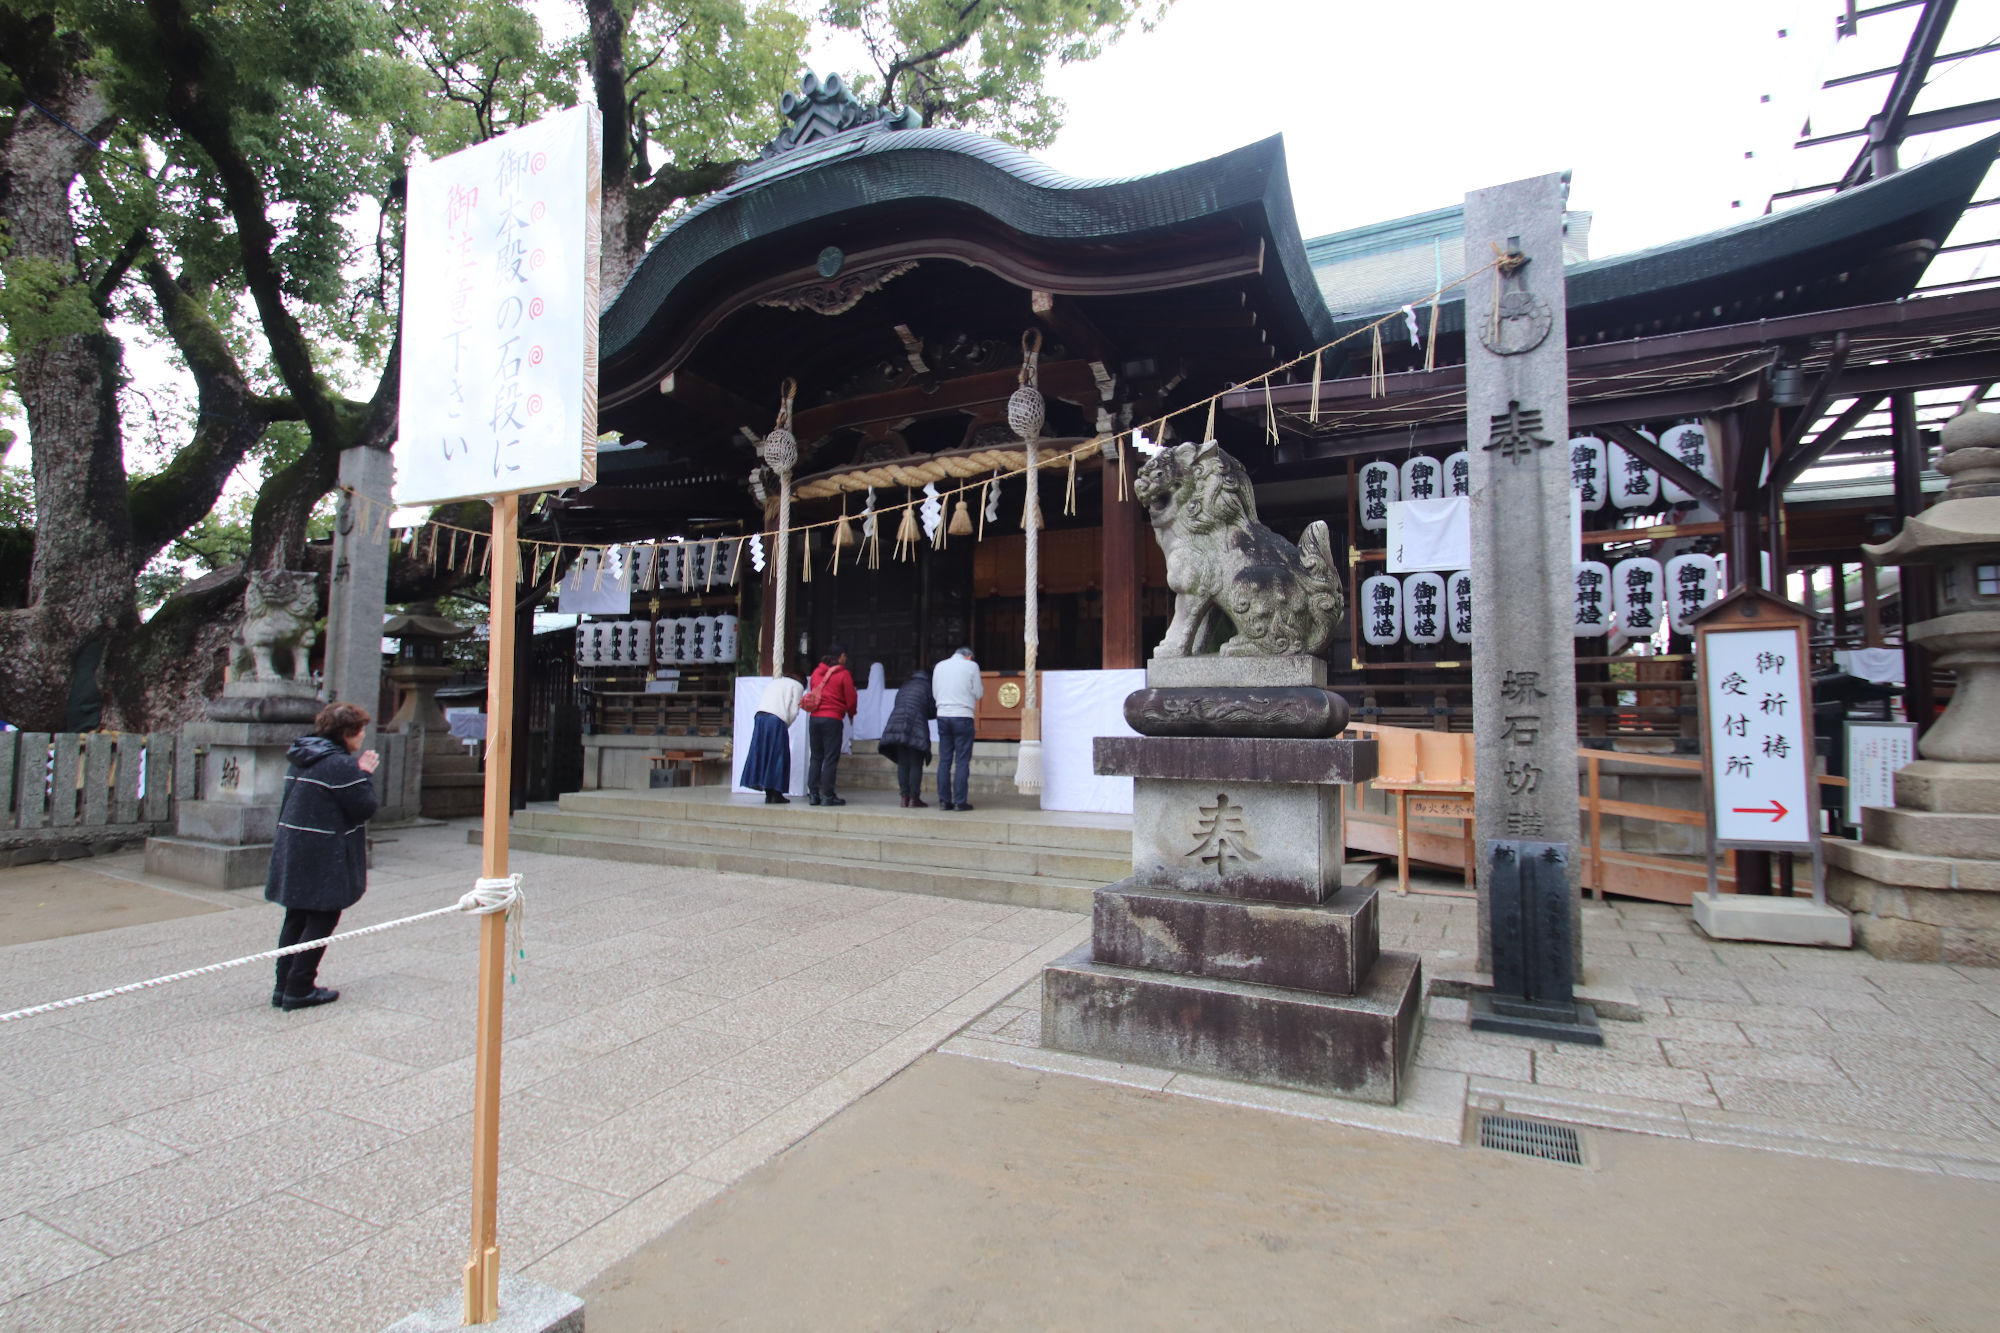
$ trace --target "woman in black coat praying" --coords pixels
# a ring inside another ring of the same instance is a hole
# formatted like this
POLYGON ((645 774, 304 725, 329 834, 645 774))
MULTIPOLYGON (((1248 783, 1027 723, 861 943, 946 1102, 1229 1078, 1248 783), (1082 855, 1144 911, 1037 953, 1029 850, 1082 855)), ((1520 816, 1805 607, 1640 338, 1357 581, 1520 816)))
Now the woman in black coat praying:
POLYGON ((879 742, 879 751, 897 763, 899 791, 903 808, 928 808, 921 796, 924 769, 931 754, 929 720, 937 716, 929 671, 919 668, 899 689, 879 742))
MULTIPOLYGON (((299 737, 287 752, 291 765, 284 782, 265 897, 287 908, 279 939, 279 948, 332 935, 342 912, 362 898, 366 885, 366 841, 363 827, 379 806, 371 776, 380 762, 374 750, 359 750, 370 714, 351 703, 331 703, 317 714, 312 735, 299 737)), ((272 1005, 290 1011, 336 1001, 339 992, 316 986, 317 970, 324 948, 279 957, 272 1005)))

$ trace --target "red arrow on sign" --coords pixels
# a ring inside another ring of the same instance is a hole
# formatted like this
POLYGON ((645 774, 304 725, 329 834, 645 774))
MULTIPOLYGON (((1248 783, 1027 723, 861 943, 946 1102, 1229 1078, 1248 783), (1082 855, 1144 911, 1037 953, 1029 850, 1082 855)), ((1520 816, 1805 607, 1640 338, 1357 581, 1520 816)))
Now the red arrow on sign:
POLYGON ((1769 807, 1733 807, 1733 813, 1771 814, 1772 822, 1776 822, 1784 817, 1789 811, 1774 797, 1769 807))

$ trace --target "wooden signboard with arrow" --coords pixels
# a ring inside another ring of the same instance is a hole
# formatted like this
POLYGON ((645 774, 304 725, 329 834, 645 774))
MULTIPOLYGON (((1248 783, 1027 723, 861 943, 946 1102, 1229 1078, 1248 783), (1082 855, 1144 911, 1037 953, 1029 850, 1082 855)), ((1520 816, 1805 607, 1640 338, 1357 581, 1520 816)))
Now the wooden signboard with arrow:
POLYGON ((1809 612, 1761 589, 1742 588, 1703 611, 1695 621, 1705 802, 1708 814, 1708 895, 1716 895, 1718 850, 1737 849, 1803 853, 1811 856, 1813 900, 1824 902, 1817 775, 1811 721, 1809 612))

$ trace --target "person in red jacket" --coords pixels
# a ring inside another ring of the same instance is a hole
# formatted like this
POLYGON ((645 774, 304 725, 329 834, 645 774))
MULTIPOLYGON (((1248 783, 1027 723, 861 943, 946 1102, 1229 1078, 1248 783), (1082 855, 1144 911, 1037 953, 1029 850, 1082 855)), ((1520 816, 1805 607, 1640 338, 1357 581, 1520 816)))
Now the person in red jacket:
POLYGON ((810 805, 841 806, 847 803, 836 794, 836 775, 844 738, 844 723, 857 713, 858 694, 848 667, 845 648, 835 645, 823 654, 810 679, 804 701, 809 717, 809 754, 805 778, 810 805))

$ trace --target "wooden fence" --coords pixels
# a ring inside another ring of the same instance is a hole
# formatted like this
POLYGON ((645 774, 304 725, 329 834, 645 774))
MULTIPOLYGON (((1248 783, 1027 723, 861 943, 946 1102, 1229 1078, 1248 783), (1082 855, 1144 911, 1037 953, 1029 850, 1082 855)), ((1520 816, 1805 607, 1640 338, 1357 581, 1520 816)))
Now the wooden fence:
MULTIPOLYGON (((1347 847, 1456 871, 1471 884, 1473 821, 1468 817, 1430 816, 1415 795, 1435 791, 1441 809, 1446 801, 1469 802, 1472 789, 1471 737, 1353 722, 1350 732, 1382 741, 1383 778, 1350 788, 1345 813, 1347 847)), ((1581 818, 1581 879, 1584 890, 1684 905, 1706 887, 1706 858, 1701 853, 1665 854, 1632 850, 1624 845, 1636 829, 1651 823, 1698 830, 1705 828, 1705 811, 1604 796, 1605 778, 1670 773, 1693 778, 1699 791, 1700 759, 1580 748, 1578 752, 1578 801, 1581 818), (1609 833, 1617 833, 1619 845, 1607 845, 1609 833)), ((1718 889, 1735 892, 1735 853, 1726 851, 1719 858, 1718 889)), ((1845 788, 1845 778, 1821 776, 1823 787, 1845 788)))
POLYGON ((182 745, 177 733, 72 733, 0 732, 0 834, 71 830, 138 835, 170 829, 177 794, 192 795, 196 780, 195 747, 182 745))

